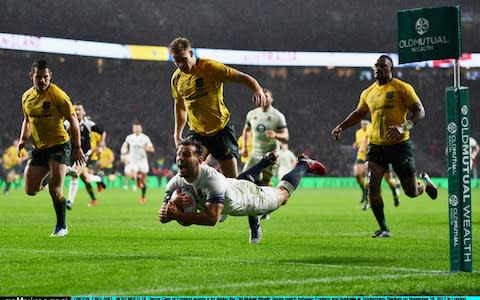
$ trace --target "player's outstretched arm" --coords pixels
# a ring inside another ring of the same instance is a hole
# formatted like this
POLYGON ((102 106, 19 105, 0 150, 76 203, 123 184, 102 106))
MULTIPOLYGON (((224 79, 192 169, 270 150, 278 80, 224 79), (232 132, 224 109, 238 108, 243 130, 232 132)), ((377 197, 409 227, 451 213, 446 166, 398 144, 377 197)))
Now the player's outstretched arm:
POLYGON ((356 109, 348 115, 346 119, 344 120, 339 124, 332 130, 331 135, 332 136, 334 140, 339 140, 341 135, 341 132, 346 129, 360 122, 362 119, 367 113, 356 109))
POLYGON ((187 122, 187 112, 184 101, 183 99, 177 99, 175 100, 174 109, 175 125, 174 129, 174 133, 173 138, 174 136, 175 147, 178 148, 178 146, 182 140, 182 136, 184 128, 187 122))
POLYGON ((171 220, 177 220, 181 225, 188 226, 194 224, 198 225, 213 226, 217 223, 219 217, 223 209, 223 204, 213 203, 207 203, 207 206, 205 210, 197 213, 184 213, 181 207, 177 203, 173 202, 168 202, 163 205, 159 212, 160 220, 163 224, 171 220))

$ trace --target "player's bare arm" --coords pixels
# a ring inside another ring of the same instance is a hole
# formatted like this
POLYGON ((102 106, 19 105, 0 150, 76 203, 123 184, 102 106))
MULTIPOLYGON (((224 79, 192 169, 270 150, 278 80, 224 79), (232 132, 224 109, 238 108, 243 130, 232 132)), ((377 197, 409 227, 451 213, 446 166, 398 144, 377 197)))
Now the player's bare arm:
POLYGON ((249 153, 248 152, 248 146, 247 148, 248 143, 248 139, 252 137, 249 137, 249 134, 251 130, 251 128, 247 126, 244 126, 242 133, 243 144, 242 145, 242 149, 240 149, 240 153, 243 157, 247 157, 249 153))
POLYGON ((181 225, 187 226, 193 224, 199 225, 214 226, 217 222, 220 216, 223 209, 223 204, 213 203, 207 202, 207 206, 205 210, 197 213, 184 213, 179 205, 173 201, 166 204, 162 207, 160 214, 160 219, 171 220, 177 220, 181 225))
POLYGON ((262 88, 256 79, 249 75, 240 71, 236 70, 229 76, 229 81, 240 83, 247 86, 254 91, 252 98, 252 102, 254 102, 256 106, 266 107, 268 104, 266 97, 262 88))
POLYGON ((288 143, 289 137, 289 133, 287 128, 284 128, 277 131, 271 130, 267 130, 265 131, 265 135, 270 138, 275 139, 279 141, 284 143, 288 143))
POLYGON ((185 126, 187 121, 187 112, 184 101, 183 99, 176 99, 175 101, 174 108, 175 124, 174 133, 174 137, 175 147, 177 148, 180 142, 183 140, 182 135, 185 126))
POLYGON ((411 130, 416 125, 418 121, 422 120, 425 116, 425 111, 423 106, 420 101, 412 105, 408 108, 411 113, 406 122, 402 124, 393 125, 388 128, 386 134, 387 138, 393 141, 400 140, 405 132, 411 130))
POLYGON ((346 119, 339 124, 332 130, 331 135, 332 136, 334 140, 339 140, 341 135, 341 132, 346 129, 360 122, 368 112, 369 111, 364 111, 357 109, 356 109, 348 115, 346 119))
POLYGON ((19 142, 17 146, 17 154, 19 158, 21 154, 21 151, 25 146, 28 141, 31 135, 31 125, 30 125, 28 117, 24 115, 24 119, 22 123, 20 136, 19 138, 19 142))

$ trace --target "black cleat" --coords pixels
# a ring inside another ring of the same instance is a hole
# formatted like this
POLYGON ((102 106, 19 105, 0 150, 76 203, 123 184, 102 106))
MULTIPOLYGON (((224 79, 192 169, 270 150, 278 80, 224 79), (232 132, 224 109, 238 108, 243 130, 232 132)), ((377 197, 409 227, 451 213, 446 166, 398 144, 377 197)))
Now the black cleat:
POLYGON ((419 175, 420 178, 424 181, 425 185, 425 190, 429 197, 433 200, 434 200, 437 198, 438 192, 437 188, 433 183, 430 178, 428 174, 424 172, 421 172, 419 175))

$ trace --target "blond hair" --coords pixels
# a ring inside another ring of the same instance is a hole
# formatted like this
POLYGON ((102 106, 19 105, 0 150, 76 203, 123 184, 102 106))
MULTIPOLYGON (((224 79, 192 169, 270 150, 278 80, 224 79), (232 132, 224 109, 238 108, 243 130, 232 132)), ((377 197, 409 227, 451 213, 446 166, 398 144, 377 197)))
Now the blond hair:
POLYGON ((186 38, 182 37, 177 37, 172 41, 168 47, 169 52, 172 54, 179 53, 179 52, 191 49, 191 45, 190 41, 186 38))

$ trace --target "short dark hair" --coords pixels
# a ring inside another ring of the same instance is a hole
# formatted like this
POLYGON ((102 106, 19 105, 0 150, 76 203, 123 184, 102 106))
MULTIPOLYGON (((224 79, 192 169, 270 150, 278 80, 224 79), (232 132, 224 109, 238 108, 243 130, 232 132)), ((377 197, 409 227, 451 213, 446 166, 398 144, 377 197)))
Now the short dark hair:
POLYGON ((45 59, 41 58, 40 59, 36 59, 33 63, 31 68, 32 72, 34 69, 50 69, 48 62, 45 59))
POLYGON ((185 146, 194 146, 196 155, 201 156, 203 156, 203 149, 202 144, 197 140, 192 138, 188 138, 186 139, 181 141, 180 144, 180 145, 185 146))
POLYGON ((382 55, 378 58, 381 59, 389 60, 393 68, 394 65, 393 60, 390 56, 386 55, 382 55))

